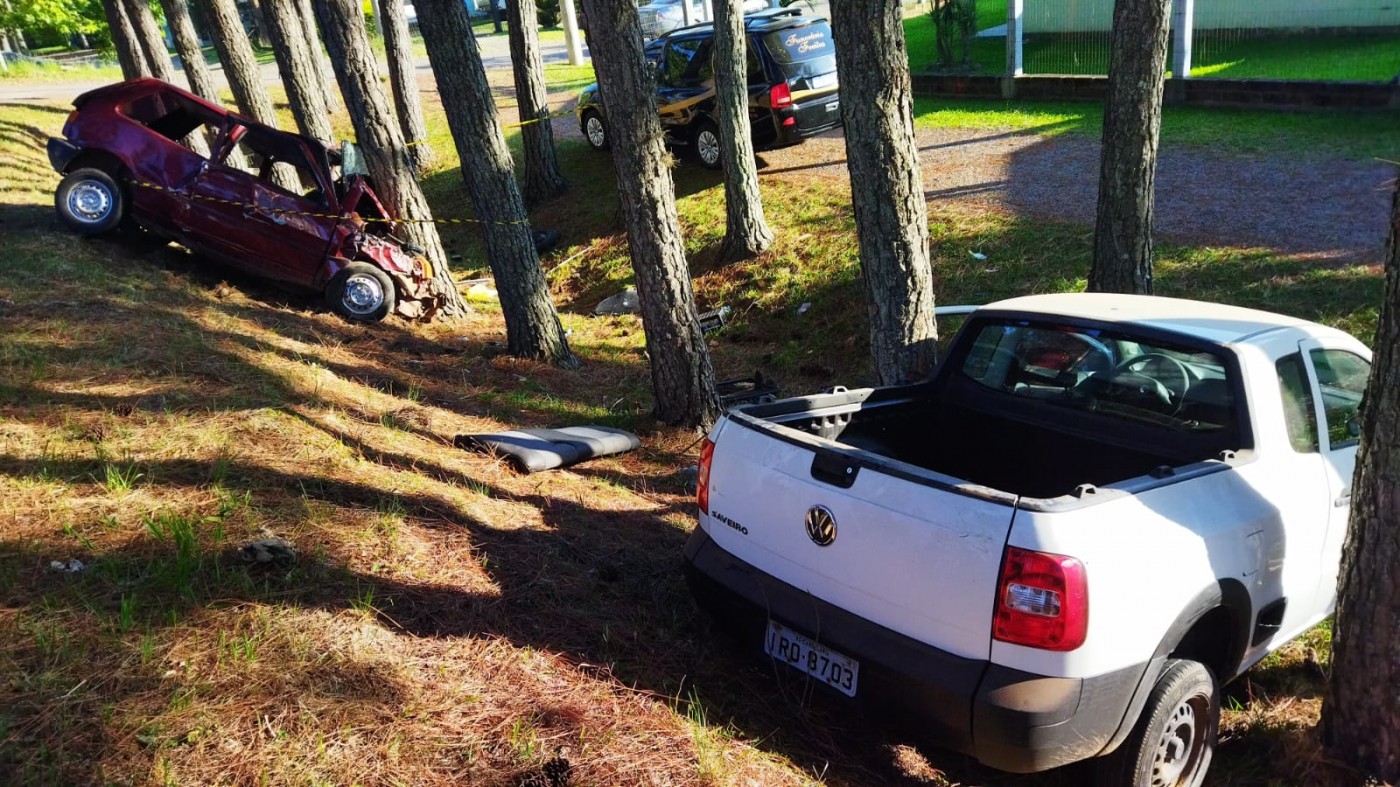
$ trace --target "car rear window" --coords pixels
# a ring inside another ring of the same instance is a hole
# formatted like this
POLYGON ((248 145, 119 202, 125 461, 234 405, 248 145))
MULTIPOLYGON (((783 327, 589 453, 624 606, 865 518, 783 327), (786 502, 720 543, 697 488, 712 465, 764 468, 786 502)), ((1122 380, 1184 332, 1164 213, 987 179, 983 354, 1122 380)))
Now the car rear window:
POLYGON ((120 112, 133 120, 141 123, 159 135, 178 143, 185 143, 194 131, 202 130, 208 142, 212 142, 218 135, 222 127, 223 117, 174 93, 155 92, 137 98, 120 107, 120 112))
POLYGON ((830 28, 826 21, 817 21, 810 24, 770 32, 764 36, 765 45, 785 75, 791 78, 809 77, 834 72, 836 68, 834 44, 830 28))
POLYGON ((1185 433, 1234 432, 1236 423, 1233 371, 1219 355, 1202 349, 1166 343, 1158 339, 1092 328, 1015 321, 983 324, 962 364, 961 373, 985 388, 1023 399, 1033 399, 1115 420, 1125 420, 1154 425, 1185 433))

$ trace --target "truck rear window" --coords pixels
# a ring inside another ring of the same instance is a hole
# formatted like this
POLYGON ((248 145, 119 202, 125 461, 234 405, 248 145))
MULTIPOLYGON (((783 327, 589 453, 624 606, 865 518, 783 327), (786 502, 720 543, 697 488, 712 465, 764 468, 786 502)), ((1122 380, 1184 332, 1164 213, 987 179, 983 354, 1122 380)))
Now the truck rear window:
POLYGON ((961 366, 962 374, 982 386, 1015 396, 1043 401, 1112 418, 1142 422, 1186 432, 1234 431, 1237 412, 1231 368, 1218 355, 1201 349, 1177 346, 1130 334, 1078 327, 1018 322, 983 323, 961 366))
POLYGON ((763 38, 766 47, 785 75, 790 78, 809 77, 836 72, 835 50, 830 28, 826 21, 818 21, 810 24, 767 33, 763 38))

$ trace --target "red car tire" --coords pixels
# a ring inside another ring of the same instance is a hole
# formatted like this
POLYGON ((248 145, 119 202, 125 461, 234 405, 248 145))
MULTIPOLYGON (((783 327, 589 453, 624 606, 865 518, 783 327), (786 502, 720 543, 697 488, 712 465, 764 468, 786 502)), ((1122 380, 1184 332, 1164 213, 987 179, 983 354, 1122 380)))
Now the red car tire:
POLYGON ((326 298, 332 309, 346 319, 358 322, 378 322, 394 310, 397 295, 393 282, 385 272, 364 262, 351 262, 333 277, 326 289, 326 298))
POLYGON ((114 178, 103 170, 92 168, 82 168, 66 174, 55 191, 55 206, 61 221, 71 229, 80 234, 88 236, 100 235, 114 230, 122 223, 126 209, 126 200, 124 191, 114 178))

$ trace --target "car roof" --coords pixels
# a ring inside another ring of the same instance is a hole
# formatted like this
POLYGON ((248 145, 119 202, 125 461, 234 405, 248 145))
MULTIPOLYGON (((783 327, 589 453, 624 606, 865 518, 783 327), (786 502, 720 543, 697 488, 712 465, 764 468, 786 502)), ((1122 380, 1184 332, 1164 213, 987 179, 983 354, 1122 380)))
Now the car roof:
POLYGON ((1224 304, 1155 296, 1106 293, 1061 293, 1018 297, 989 304, 983 309, 1046 316, 1085 318, 1100 322, 1143 326, 1189 336, 1218 344, 1230 344, 1260 333, 1282 328, 1324 329, 1306 320, 1264 311, 1224 304))
MULTIPOLYGON (((796 9, 764 9, 744 16, 746 32, 752 34, 760 34, 827 21, 823 18, 804 14, 796 9)), ((714 28, 713 22, 703 22, 688 26, 676 28, 653 40, 649 45, 682 38, 713 36, 714 28)))
POLYGON ((201 106, 212 112, 231 118, 240 125, 261 130, 270 133, 294 137, 306 143, 313 152, 319 149, 329 150, 328 146, 322 141, 294 132, 273 128, 213 103, 197 95, 171 84, 155 78, 143 77, 97 88, 86 92, 75 98, 73 104, 80 109, 91 98, 115 95, 118 101, 123 101, 126 97, 136 98, 158 92, 177 93, 185 99, 201 106))

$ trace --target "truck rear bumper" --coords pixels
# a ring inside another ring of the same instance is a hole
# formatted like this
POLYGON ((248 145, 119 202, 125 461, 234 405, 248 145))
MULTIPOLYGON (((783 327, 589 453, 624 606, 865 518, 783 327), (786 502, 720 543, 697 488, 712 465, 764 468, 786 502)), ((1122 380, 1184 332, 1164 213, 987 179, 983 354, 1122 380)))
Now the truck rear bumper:
POLYGON ((1045 677, 951 654, 864 619, 765 574, 720 548, 703 529, 697 527, 685 547, 686 575, 696 600, 761 655, 768 619, 776 620, 860 662, 857 700, 919 731, 931 743, 961 751, 992 767, 1022 773, 1042 771, 1100 754, 1119 726, 1146 664, 1087 679, 1045 677))

